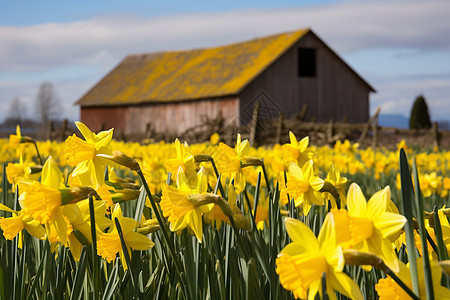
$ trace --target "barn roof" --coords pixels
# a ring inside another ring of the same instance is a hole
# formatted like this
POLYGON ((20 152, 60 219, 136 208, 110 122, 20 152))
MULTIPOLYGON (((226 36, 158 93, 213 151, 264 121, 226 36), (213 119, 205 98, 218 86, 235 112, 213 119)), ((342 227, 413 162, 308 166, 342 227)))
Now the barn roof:
POLYGON ((309 28, 296 31, 284 33, 219 47, 182 51, 172 51, 134 55, 129 55, 75 103, 84 106, 126 105, 153 102, 168 102, 221 97, 231 95, 236 95, 243 89, 257 76, 301 38, 311 31, 309 28))
POLYGON ((266 37, 220 47, 182 51, 172 51, 128 56, 115 68, 82 97, 76 104, 83 106, 106 105, 137 104, 147 102, 181 101, 191 99, 211 98, 237 94, 256 76, 264 70, 275 60, 303 36, 308 33, 309 29, 298 30, 298 31, 274 35, 266 37))

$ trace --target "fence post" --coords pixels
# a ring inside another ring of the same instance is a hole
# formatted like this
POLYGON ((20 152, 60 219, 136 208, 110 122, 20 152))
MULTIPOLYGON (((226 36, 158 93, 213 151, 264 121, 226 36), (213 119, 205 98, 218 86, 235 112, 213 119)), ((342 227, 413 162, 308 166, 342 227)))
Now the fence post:
POLYGON ((433 143, 434 148, 435 148, 439 149, 440 143, 440 136, 438 128, 438 124, 435 120, 432 125, 433 143))
POLYGON ((258 122, 258 116, 260 104, 257 101, 254 106, 254 107, 251 124, 249 141, 251 146, 255 147, 256 135, 257 128, 258 122))
POLYGON ((277 128, 275 144, 280 144, 281 142, 281 137, 283 126, 284 117, 284 113, 280 111, 277 126, 277 128))
POLYGON ((302 108, 300 112, 300 113, 297 118, 299 121, 303 121, 306 115, 307 109, 308 109, 308 105, 307 104, 303 104, 302 108))
POLYGON ((330 119, 327 129, 326 142, 326 143, 331 145, 333 142, 333 131, 334 123, 333 119, 330 119))
POLYGON ((68 130, 68 121, 67 119, 63 119, 61 127, 60 135, 59 139, 60 141, 64 141, 66 137, 66 134, 68 130))
POLYGON ((378 147, 378 140, 379 136, 378 125, 378 115, 377 118, 374 119, 373 130, 373 141, 372 148, 375 149, 378 147))
MULTIPOLYGON (((378 119, 378 116, 381 110, 381 107, 378 107, 377 110, 374 115, 370 118, 362 132, 360 137, 358 141, 359 144, 361 145, 362 142, 366 136, 370 128, 371 124, 374 121, 372 120, 378 119)), ((378 125, 378 122, 377 123, 378 125)))

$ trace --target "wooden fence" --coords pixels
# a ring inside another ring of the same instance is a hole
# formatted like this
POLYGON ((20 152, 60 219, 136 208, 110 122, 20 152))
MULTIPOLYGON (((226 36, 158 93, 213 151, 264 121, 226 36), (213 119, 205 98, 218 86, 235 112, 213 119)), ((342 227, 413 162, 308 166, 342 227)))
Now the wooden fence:
MULTIPOLYGON (((224 126, 224 120, 220 114, 214 118, 206 118, 201 125, 188 129, 179 136, 174 136, 167 133, 156 133, 149 124, 144 135, 125 136, 121 134, 115 134, 114 139, 129 141, 139 141, 144 143, 155 142, 162 140, 171 142, 177 137, 192 143, 208 141, 212 134, 218 133, 223 141, 230 145, 234 145, 237 133, 241 134, 243 138, 247 138, 253 146, 280 144, 289 142, 289 131, 293 132, 298 138, 309 136, 311 145, 332 145, 339 140, 348 140, 355 143, 359 143, 361 147, 378 147, 395 148, 398 142, 405 140, 408 145, 427 148, 440 147, 450 150, 450 131, 439 130, 438 125, 435 121, 431 129, 422 129, 412 130, 378 126, 378 119, 380 112, 380 107, 367 123, 351 124, 344 121, 336 122, 332 120, 325 122, 303 121, 306 110, 305 106, 300 115, 293 118, 286 119, 282 113, 275 119, 264 119, 260 117, 258 103, 254 108, 252 119, 249 124, 237 126, 233 125, 224 126)), ((62 141, 74 132, 74 128, 69 128, 67 120, 63 120, 59 129, 50 124, 46 139, 62 141)))

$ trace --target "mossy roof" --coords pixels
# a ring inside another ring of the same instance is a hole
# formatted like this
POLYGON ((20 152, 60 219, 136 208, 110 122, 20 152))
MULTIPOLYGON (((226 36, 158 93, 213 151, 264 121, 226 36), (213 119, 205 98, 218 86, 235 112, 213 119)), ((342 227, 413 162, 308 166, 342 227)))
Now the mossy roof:
POLYGON ((121 63, 102 79, 76 103, 82 106, 124 105, 152 102, 166 102, 212 98, 236 95, 244 88, 257 76, 301 38, 308 33, 311 29, 304 29, 293 32, 289 32, 220 47, 182 51, 173 51, 127 56, 121 63))

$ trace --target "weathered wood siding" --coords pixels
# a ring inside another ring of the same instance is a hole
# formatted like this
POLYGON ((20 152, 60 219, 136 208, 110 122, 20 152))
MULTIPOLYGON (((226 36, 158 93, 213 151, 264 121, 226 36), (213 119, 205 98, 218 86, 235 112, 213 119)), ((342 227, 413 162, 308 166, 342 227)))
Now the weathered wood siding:
POLYGON ((145 132, 147 124, 151 123, 151 128, 157 132, 164 132, 172 134, 180 134, 190 128, 203 124, 207 116, 212 120, 221 112, 226 124, 227 125, 238 120, 239 112, 239 100, 235 97, 230 98, 225 98, 183 102, 149 104, 138 106, 133 106, 129 107, 129 118, 126 127, 125 134, 132 134, 145 132))
POLYGON ((114 128, 116 133, 124 133, 127 125, 129 113, 129 107, 119 106, 115 106, 111 107, 82 107, 80 114, 81 121, 89 127, 93 131, 97 132, 103 129, 107 129, 114 128))
POLYGON ((300 113, 304 103, 308 105, 306 119, 310 120, 314 118, 318 121, 327 121, 331 119, 338 121, 346 117, 349 122, 366 122, 369 117, 369 95, 371 88, 334 53, 312 33, 309 33, 298 42, 247 86, 240 94, 240 100, 241 119, 244 123, 250 121, 250 115, 255 101, 261 102, 260 111, 272 117, 277 115, 277 111, 281 111, 288 117, 300 113), (316 77, 298 77, 298 48, 316 48, 316 77))

